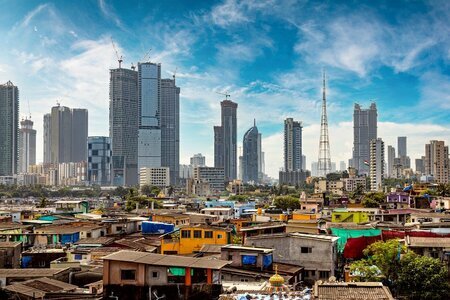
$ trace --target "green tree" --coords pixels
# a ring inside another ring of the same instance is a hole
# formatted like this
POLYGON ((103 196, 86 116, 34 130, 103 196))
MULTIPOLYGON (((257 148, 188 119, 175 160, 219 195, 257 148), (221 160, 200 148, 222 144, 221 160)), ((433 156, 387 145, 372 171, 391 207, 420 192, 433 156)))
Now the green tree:
POLYGON ((381 192, 370 192, 365 195, 362 201, 363 206, 367 208, 377 208, 379 207, 381 203, 385 201, 385 194, 381 192))
POLYGON ((388 279, 392 281, 396 279, 397 274, 400 263, 400 257, 401 253, 405 252, 406 248, 405 246, 401 244, 397 239, 393 239, 385 242, 382 241, 376 242, 368 246, 363 252, 368 258, 368 262, 372 265, 376 265, 381 271, 384 276, 388 279))
POLYGON ((244 202, 248 201, 249 197, 248 195, 232 195, 227 199, 233 201, 244 202))
POLYGON ((151 186, 149 185, 143 185, 140 190, 141 190, 141 194, 148 196, 151 194, 151 186))
POLYGON ((446 279, 448 275, 446 268, 438 259, 418 255, 413 252, 409 252, 401 259, 397 284, 400 294, 406 295, 411 299, 447 299, 450 292, 448 281, 446 279))
POLYGON ((46 208, 48 203, 47 198, 43 196, 43 197, 40 198, 39 208, 46 208))
POLYGON ((380 269, 376 266, 372 264, 366 259, 362 259, 351 264, 350 266, 350 270, 353 274, 352 278, 356 281, 361 282, 371 282, 380 281, 381 278, 380 273, 381 273, 380 269))
POLYGON ((442 183, 438 185, 436 189, 436 194, 440 196, 445 197, 450 196, 450 184, 448 184, 442 183))
POLYGON ((274 200, 274 204, 277 208, 281 208, 283 210, 292 209, 290 210, 298 209, 300 208, 300 204, 299 199, 291 196, 277 196, 274 200))

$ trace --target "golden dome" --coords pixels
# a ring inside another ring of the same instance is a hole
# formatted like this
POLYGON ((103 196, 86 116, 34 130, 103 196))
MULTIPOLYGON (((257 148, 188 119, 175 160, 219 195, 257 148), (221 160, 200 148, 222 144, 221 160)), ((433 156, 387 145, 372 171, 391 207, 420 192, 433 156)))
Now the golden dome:
POLYGON ((284 278, 278 274, 278 267, 279 266, 275 265, 275 273, 274 275, 270 277, 269 281, 271 285, 271 286, 276 287, 281 287, 284 283, 284 278))

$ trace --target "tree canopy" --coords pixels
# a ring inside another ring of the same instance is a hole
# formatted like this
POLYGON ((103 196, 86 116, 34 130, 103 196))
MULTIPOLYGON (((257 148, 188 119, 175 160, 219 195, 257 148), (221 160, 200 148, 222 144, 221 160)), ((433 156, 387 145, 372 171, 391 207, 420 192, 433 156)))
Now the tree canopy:
POLYGON ((291 196, 277 196, 274 201, 274 205, 278 208, 279 208, 283 210, 291 209, 292 210, 301 208, 300 207, 300 203, 298 198, 291 196))

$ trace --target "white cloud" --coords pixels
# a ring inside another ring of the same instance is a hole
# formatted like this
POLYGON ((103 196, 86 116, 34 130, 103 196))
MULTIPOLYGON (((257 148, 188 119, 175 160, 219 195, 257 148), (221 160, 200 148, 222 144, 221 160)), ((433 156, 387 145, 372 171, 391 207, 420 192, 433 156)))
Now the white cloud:
MULTIPOLYGON (((28 13, 22 20, 22 21, 15 25, 14 28, 22 28, 27 27, 34 17, 39 14, 39 13, 45 9, 46 9, 50 6, 47 4, 41 4, 33 10, 28 13)), ((36 25, 34 28, 34 31, 37 31, 36 25)))
POLYGON ((234 24, 238 23, 242 23, 249 22, 249 19, 245 13, 243 4, 235 0, 227 0, 222 4, 214 7, 211 12, 210 17, 213 23, 219 26, 224 27, 234 24))
POLYGON ((126 30, 122 22, 118 16, 115 13, 111 7, 107 4, 106 4, 105 0, 98 0, 98 2, 100 9, 104 16, 112 21, 116 26, 125 31, 127 31, 126 30))

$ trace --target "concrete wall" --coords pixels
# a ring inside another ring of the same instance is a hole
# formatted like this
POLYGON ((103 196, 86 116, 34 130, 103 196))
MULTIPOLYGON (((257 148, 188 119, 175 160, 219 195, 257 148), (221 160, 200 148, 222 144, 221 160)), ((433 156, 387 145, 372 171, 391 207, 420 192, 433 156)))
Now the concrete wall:
POLYGON ((319 279, 319 271, 330 271, 329 276, 334 276, 335 266, 337 255, 337 250, 334 243, 333 245, 330 241, 324 241, 312 239, 308 239, 299 237, 290 237, 286 236, 278 237, 274 236, 268 237, 260 236, 248 237, 245 243, 247 245, 253 245, 257 247, 270 248, 274 249, 273 256, 274 262, 279 262, 293 264, 305 267, 305 279, 319 279), (308 247, 312 248, 312 253, 301 253, 301 247, 308 247), (314 271, 314 276, 310 271, 314 271))
POLYGON ((151 266, 146 266, 145 270, 146 274, 145 279, 145 284, 150 286, 155 285, 163 285, 167 284, 168 279, 167 278, 167 268, 165 267, 151 266), (157 272, 158 277, 154 278, 153 276, 153 272, 157 272))

